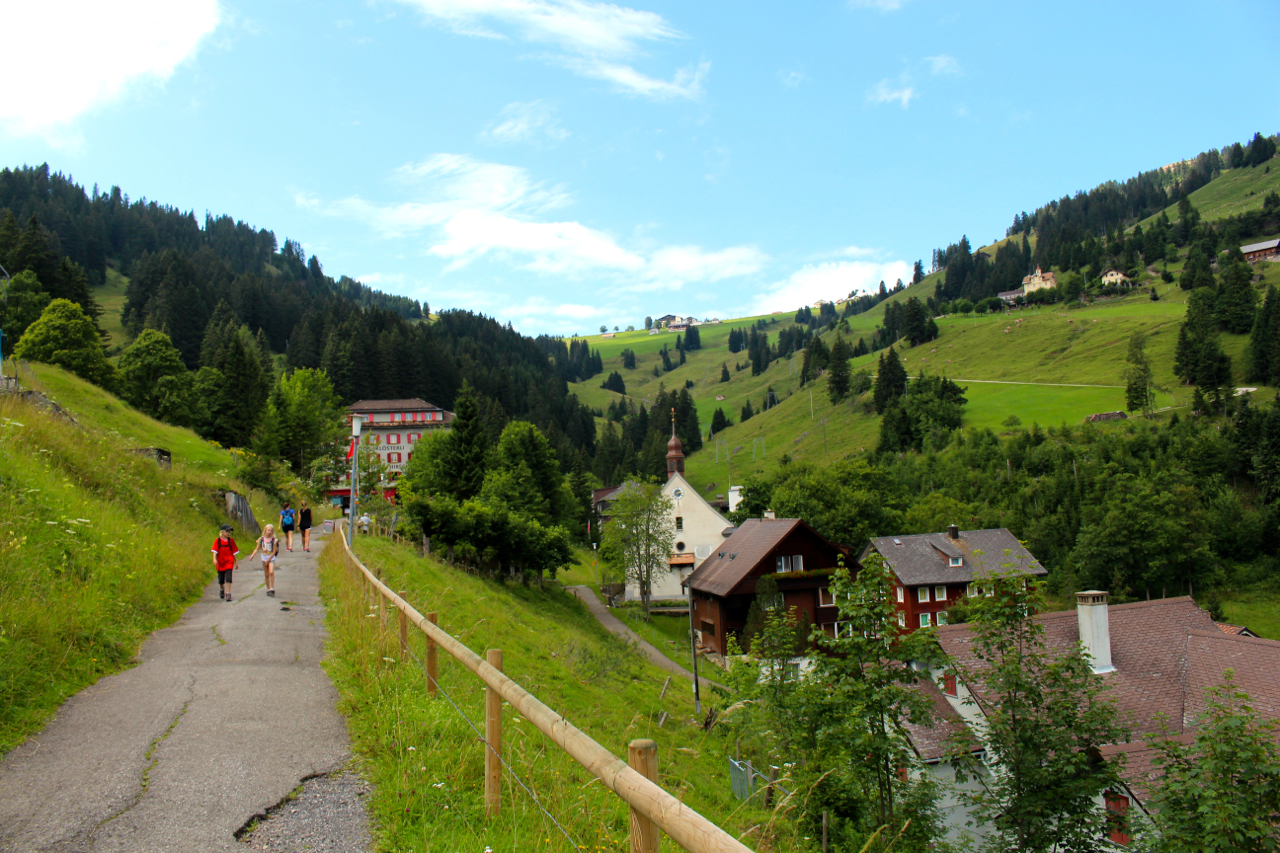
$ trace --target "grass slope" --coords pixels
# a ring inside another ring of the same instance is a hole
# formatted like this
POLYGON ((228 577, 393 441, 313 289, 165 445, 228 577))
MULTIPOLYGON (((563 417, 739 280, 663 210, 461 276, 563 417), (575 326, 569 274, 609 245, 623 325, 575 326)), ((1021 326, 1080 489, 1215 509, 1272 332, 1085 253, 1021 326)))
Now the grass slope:
MULTIPOLYGON (((483 731, 484 685, 450 656, 440 654, 441 698, 429 699, 420 666, 400 651, 394 630, 380 630, 376 608, 369 609, 347 573, 336 541, 321 554, 322 590, 328 606, 329 654, 326 665, 338 688, 355 749, 375 790, 370 803, 379 849, 425 851, 624 850, 628 829, 628 808, 529 724, 507 709, 504 715, 504 754, 514 770, 504 771, 501 815, 486 821, 483 811, 483 756, 476 734, 463 715, 483 731), (511 777, 513 771, 574 840, 572 845, 511 777)), ((356 546, 362 560, 422 611, 438 610, 440 626, 478 653, 495 646, 504 649, 503 670, 521 685, 618 756, 625 756, 629 740, 646 737, 658 742, 659 784, 735 835, 757 828, 743 840, 762 849, 798 849, 786 823, 775 824, 767 811, 732 799, 720 736, 705 733, 695 718, 689 688, 676 678, 660 700, 666 676, 594 621, 581 603, 553 583, 542 590, 481 579, 380 539, 360 538, 356 546)), ((414 632, 411 649, 420 658, 424 640, 414 632)))
POLYGON ((126 298, 126 290, 130 280, 121 274, 114 268, 108 267, 105 284, 93 290, 93 297, 104 311, 98 322, 109 337, 105 342, 109 356, 119 355, 129 341, 129 337, 122 324, 122 314, 126 298))
MULTIPOLYGON (((23 384, 42 390, 74 415, 79 426, 45 413, 26 400, 10 395, 0 395, 0 482, 7 496, 6 511, 0 522, 0 754, 38 730, 64 699, 101 677, 131 665, 136 650, 149 633, 175 620, 213 576, 208 548, 225 515, 213 492, 238 485, 229 475, 228 456, 192 434, 154 422, 99 389, 50 366, 23 370, 23 384), (173 450, 173 469, 162 470, 151 460, 132 452, 137 447, 159 445, 173 450)), ((235 533, 243 548, 248 537, 235 533)))
MULTIPOLYGON (((1259 166, 1238 168, 1225 171, 1209 183, 1190 194, 1189 198, 1192 204, 1200 213, 1203 220, 1211 221, 1262 208, 1265 197, 1269 192, 1280 191, 1280 166, 1274 158, 1269 163, 1259 166)), ((1172 222, 1179 218, 1176 202, 1163 210, 1172 222)), ((1159 217, 1159 212, 1139 223, 1145 228, 1159 217)))

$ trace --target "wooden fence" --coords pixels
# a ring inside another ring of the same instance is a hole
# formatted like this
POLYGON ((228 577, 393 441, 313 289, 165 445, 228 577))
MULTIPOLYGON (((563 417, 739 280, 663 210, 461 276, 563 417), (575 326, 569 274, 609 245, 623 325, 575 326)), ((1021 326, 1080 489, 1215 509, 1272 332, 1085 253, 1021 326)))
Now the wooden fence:
POLYGON ((505 701, 631 807, 631 850, 635 853, 657 853, 661 831, 690 853, 751 853, 750 849, 655 783, 657 772, 656 743, 645 738, 630 742, 628 761, 621 760, 502 673, 502 650, 489 648, 484 659, 439 627, 436 612, 422 614, 398 594, 390 589, 351 552, 345 536, 340 536, 347 568, 370 602, 376 600, 382 617, 388 604, 398 611, 399 642, 407 652, 410 624, 426 636, 427 693, 436 696, 438 670, 437 649, 442 649, 481 679, 487 687, 485 731, 485 807, 487 816, 495 816, 499 811, 501 776, 501 705, 505 701))

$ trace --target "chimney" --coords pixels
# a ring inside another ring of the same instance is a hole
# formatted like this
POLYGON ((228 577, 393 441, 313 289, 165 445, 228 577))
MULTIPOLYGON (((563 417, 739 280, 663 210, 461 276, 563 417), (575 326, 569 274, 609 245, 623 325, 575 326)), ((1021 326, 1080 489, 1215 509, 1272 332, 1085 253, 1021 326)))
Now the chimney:
POLYGON ((767 519, 772 519, 776 518, 775 512, 771 508, 764 511, 763 517, 767 519))
POLYGON ((959 540, 959 529, 957 525, 951 524, 948 528, 948 536, 953 540, 959 540))
POLYGON ((1090 657, 1093 673, 1100 674, 1115 671, 1112 661, 1109 627, 1108 592, 1095 590, 1076 593, 1079 639, 1085 653, 1090 657))

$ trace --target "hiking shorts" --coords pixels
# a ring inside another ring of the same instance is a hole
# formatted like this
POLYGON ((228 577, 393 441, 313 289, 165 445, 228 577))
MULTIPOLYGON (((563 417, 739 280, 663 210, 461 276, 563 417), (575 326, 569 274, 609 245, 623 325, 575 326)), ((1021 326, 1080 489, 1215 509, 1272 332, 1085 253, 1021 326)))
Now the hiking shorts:
POLYGON ((294 531, 294 524, 282 524, 281 531, 286 533, 294 531))
POLYGON ((228 583, 232 583, 232 579, 233 569, 217 570, 218 582, 221 585, 228 583))

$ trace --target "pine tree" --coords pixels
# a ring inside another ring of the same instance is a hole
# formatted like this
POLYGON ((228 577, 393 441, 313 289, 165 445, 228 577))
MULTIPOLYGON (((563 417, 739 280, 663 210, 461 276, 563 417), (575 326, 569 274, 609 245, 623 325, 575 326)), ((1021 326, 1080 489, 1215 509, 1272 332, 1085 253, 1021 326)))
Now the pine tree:
POLYGON ((1261 310, 1257 314, 1251 332, 1247 355, 1247 381, 1261 382, 1265 383, 1270 381, 1272 373, 1272 363, 1271 359, 1276 319, 1277 303, 1277 294, 1274 286, 1268 285, 1261 310))
POLYGON ((722 362, 722 368, 719 382, 729 382, 731 378, 727 366, 727 364, 722 362))
POLYGON ((490 441, 482 419, 482 414, 475 390, 469 381, 464 381, 455 404, 455 416, 448 437, 445 468, 453 473, 454 481, 453 496, 461 501, 478 496, 488 469, 490 441))
POLYGON ((849 360, 852 356, 852 350, 841 335, 837 335, 837 339, 831 350, 830 361, 828 372, 828 392, 832 403, 838 403, 848 393, 850 385, 850 373, 849 360))
POLYGON ((742 408, 740 416, 740 422, 744 423, 754 415, 750 400, 748 399, 742 408))
POLYGON ((907 373, 893 347, 891 345, 886 355, 882 355, 879 361, 877 376, 875 382, 873 396, 876 413, 883 414, 893 401, 904 395, 907 378, 907 373))
POLYGON ((732 424, 722 407, 718 407, 713 415, 711 425, 711 430, 713 434, 717 434, 732 424))
POLYGON ((1126 372, 1126 409, 1131 412, 1141 411, 1145 416, 1151 417, 1154 401, 1153 375, 1151 366, 1145 352, 1146 339, 1140 330, 1131 336, 1129 346, 1126 372))

